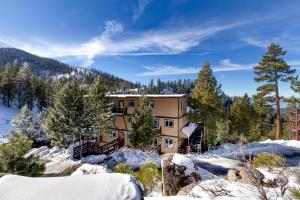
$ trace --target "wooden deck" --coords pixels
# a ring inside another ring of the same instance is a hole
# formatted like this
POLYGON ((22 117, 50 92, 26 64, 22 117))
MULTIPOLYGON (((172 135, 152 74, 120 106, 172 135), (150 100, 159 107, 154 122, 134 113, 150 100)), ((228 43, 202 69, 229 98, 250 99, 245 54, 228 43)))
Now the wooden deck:
POLYGON ((114 140, 112 141, 107 143, 105 142, 95 143, 97 142, 86 142, 81 145, 74 147, 73 152, 73 158, 75 159, 79 159, 82 157, 90 155, 98 155, 105 154, 107 155, 117 150, 123 146, 124 144, 124 142, 119 140, 114 140))

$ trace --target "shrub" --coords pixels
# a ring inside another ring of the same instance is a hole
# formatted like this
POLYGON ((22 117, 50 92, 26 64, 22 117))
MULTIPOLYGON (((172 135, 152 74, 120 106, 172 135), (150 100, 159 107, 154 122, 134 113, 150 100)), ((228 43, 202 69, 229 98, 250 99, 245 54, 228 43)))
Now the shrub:
POLYGON ((12 136, 7 144, 1 144, 0 147, 0 168, 1 172, 9 173, 27 176, 38 176, 42 174, 45 169, 44 163, 40 162, 38 157, 30 156, 26 158, 24 156, 27 151, 31 148, 32 142, 31 140, 30 140, 25 136, 16 132, 11 132, 12 136))
POLYGON ((152 163, 148 163, 141 166, 139 171, 135 173, 136 178, 142 183, 146 192, 148 192, 152 191, 154 187, 159 180, 161 180, 161 176, 159 171, 156 165, 152 163))
MULTIPOLYGON (((293 198, 293 199, 298 200, 300 200, 300 188, 299 187, 297 188, 295 187, 290 189, 291 195, 293 198)), ((298 183, 300 186, 300 177, 298 177, 298 183)))
POLYGON ((265 153, 258 154, 253 160, 253 165, 256 167, 267 167, 269 171, 272 171, 274 167, 283 167, 285 166, 284 159, 282 156, 275 154, 268 153, 264 152, 265 153))
POLYGON ((120 164, 119 165, 115 167, 113 171, 116 173, 120 173, 129 174, 133 175, 134 173, 134 172, 131 167, 126 166, 126 165, 122 163, 120 164))

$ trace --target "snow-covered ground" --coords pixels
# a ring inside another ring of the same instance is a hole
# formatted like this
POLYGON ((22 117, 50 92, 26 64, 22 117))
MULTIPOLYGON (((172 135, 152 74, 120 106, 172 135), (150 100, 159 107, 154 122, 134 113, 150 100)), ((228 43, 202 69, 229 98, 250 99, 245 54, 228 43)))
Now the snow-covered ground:
POLYGON ((19 111, 16 109, 12 108, 8 108, 2 105, 0 105, 0 143, 4 142, 8 142, 6 141, 8 140, 4 139, 6 135, 8 135, 10 131, 14 129, 14 125, 11 122, 14 116, 15 117, 18 113, 19 111))
POLYGON ((32 178, 13 175, 8 175, 0 178, 0 200, 15 200, 19 199, 26 200, 41 200, 39 199, 48 200, 86 200, 84 199, 93 200, 109 199, 112 200, 138 200, 142 199, 142 194, 139 186, 134 178, 128 175, 113 173, 102 173, 98 174, 81 176, 72 176, 44 178, 41 177, 37 178, 32 178))
POLYGON ((86 163, 82 165, 74 171, 71 175, 71 176, 86 175, 96 174, 103 173, 108 173, 109 171, 105 166, 101 165, 97 165, 87 164, 86 163))
POLYGON ((125 148, 120 152, 116 152, 112 154, 112 157, 119 163, 123 163, 134 168, 138 168, 140 165, 151 162, 157 165, 158 166, 160 166, 160 157, 156 152, 152 151, 143 152, 143 151, 137 149, 129 148, 125 148))

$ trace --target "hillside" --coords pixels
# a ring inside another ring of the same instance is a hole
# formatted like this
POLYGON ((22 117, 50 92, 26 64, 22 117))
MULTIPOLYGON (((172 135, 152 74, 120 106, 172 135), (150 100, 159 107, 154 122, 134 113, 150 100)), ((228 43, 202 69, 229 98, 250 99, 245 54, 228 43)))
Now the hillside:
POLYGON ((95 69, 81 69, 73 67, 67 64, 61 62, 54 59, 46 58, 37 56, 22 50, 14 48, 0 48, 0 68, 4 66, 9 63, 13 63, 17 59, 21 64, 26 62, 30 64, 32 72, 36 75, 40 77, 68 77, 72 75, 80 75, 81 78, 86 79, 90 79, 90 78, 98 75, 102 77, 105 82, 114 89, 126 88, 130 88, 135 86, 134 84, 128 81, 108 73, 103 72, 95 69))

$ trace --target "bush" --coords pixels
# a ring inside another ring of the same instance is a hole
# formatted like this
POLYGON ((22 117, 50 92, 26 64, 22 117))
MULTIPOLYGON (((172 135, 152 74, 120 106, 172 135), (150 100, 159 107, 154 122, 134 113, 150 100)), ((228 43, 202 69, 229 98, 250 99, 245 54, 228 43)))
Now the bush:
POLYGON ((131 167, 126 166, 126 165, 122 163, 120 164, 119 165, 115 167, 113 171, 116 173, 120 173, 129 174, 133 175, 134 173, 134 172, 131 167))
POLYGON ((269 171, 272 171, 274 167, 283 167, 285 166, 284 159, 282 156, 275 154, 268 153, 264 152, 265 153, 258 154, 253 160, 253 165, 256 167, 267 167, 269 171))
POLYGON ((156 165, 152 163, 148 163, 141 166, 139 171, 135 173, 136 178, 142 183, 146 192, 148 192, 152 191, 154 187, 159 180, 161 180, 161 175, 156 165))
MULTIPOLYGON (((293 187, 295 188, 290 189, 291 195, 293 198, 293 199, 298 200, 300 200, 300 188, 298 187, 299 188, 293 187)), ((298 177, 298 183, 300 186, 300 177, 298 177)))
POLYGON ((15 174, 19 175, 30 176, 38 176, 42 174, 45 169, 44 163, 40 162, 38 157, 31 156, 26 158, 24 156, 27 151, 31 149, 32 141, 30 140, 25 136, 16 132, 11 132, 12 136, 9 141, 9 143, 0 145, 0 171, 2 172, 15 174))

